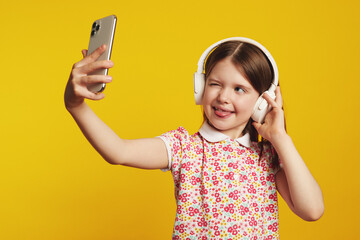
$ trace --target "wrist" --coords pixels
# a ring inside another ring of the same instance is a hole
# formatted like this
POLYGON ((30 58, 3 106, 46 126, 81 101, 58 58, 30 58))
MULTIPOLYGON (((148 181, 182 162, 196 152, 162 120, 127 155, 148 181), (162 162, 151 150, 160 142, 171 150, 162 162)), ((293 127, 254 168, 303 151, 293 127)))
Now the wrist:
POLYGON ((290 136, 284 131, 285 132, 280 132, 273 135, 271 143, 274 147, 276 149, 277 149, 282 145, 287 143, 288 142, 292 142, 292 140, 290 136))
POLYGON ((75 113, 80 111, 84 108, 86 104, 84 100, 81 101, 81 102, 74 104, 69 104, 65 103, 65 106, 67 110, 71 115, 75 114, 75 113))

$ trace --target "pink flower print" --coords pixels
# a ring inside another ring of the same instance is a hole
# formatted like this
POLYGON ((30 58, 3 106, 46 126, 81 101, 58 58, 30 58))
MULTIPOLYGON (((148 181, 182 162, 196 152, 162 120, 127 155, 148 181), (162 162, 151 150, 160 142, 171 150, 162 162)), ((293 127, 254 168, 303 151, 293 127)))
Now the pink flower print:
POLYGON ((250 189, 249 187, 247 191, 249 192, 247 193, 256 194, 256 190, 253 185, 250 185, 250 189))
POLYGON ((254 217, 252 217, 250 222, 249 223, 250 226, 257 226, 257 222, 254 217))
POLYGON ((240 174, 239 179, 240 182, 243 182, 247 180, 247 176, 240 174))
POLYGON ((246 212, 243 206, 240 206, 240 213, 241 215, 245 215, 246 213, 246 212))
POLYGON ((229 176, 230 180, 234 180, 235 178, 234 177, 234 173, 233 172, 229 172, 229 176))
POLYGON ((253 203, 252 205, 256 213, 257 212, 259 211, 258 204, 257 203, 253 203))
POLYGON ((185 183, 186 179, 185 181, 185 174, 181 174, 180 177, 181 181, 180 179, 181 183, 185 183))
POLYGON ((272 213, 276 212, 275 211, 274 206, 273 204, 268 205, 270 206, 265 207, 265 211, 272 213))
POLYGON ((273 183, 275 181, 274 174, 268 174, 270 175, 266 177, 266 180, 272 182, 273 183))
POLYGON ((192 185, 196 185, 197 183, 196 178, 197 177, 193 176, 191 178, 191 183, 192 185))
POLYGON ((270 194, 269 197, 269 199, 271 199, 275 201, 277 201, 277 195, 275 192, 274 194, 270 194))
POLYGON ((268 226, 268 230, 275 232, 279 229, 278 228, 276 221, 274 224, 268 226))
POLYGON ((180 194, 179 198, 181 202, 187 202, 188 198, 187 200, 187 193, 185 193, 181 195, 180 194))
POLYGON ((182 214, 182 210, 178 208, 177 211, 178 214, 182 214))
POLYGON ((236 191, 230 193, 229 196, 231 199, 236 200, 240 197, 238 195, 239 191, 238 190, 234 190, 236 191))

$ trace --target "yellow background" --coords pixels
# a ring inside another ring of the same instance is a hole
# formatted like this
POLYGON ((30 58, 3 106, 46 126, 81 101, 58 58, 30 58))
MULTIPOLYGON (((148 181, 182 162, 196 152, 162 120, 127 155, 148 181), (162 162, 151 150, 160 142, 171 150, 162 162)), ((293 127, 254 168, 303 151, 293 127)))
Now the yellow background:
POLYGON ((3 88, 1 94, 0 235, 0 239, 170 239, 175 215, 175 204, 172 178, 169 172, 163 173, 159 170, 142 170, 107 164, 86 141, 63 105, 63 92, 72 64, 81 59, 81 49, 87 47, 92 20, 116 13, 118 20, 112 58, 116 66, 110 72, 114 80, 105 90, 106 98, 102 101, 89 103, 100 117, 123 138, 153 137, 182 125, 190 132, 195 132, 201 124, 201 109, 193 103, 192 76, 201 53, 211 44, 221 39, 234 36, 252 37, 267 47, 277 61, 285 104, 287 128, 301 154, 324 192, 326 212, 318 222, 305 222, 293 214, 280 199, 280 234, 282 239, 354 239, 358 236, 360 187, 358 179, 360 166, 359 151, 359 99, 360 33, 359 2, 354 0, 250 1, 217 1, 211 0, 155 1, 58 1, 15 1, 0 1, 1 80, 3 88))

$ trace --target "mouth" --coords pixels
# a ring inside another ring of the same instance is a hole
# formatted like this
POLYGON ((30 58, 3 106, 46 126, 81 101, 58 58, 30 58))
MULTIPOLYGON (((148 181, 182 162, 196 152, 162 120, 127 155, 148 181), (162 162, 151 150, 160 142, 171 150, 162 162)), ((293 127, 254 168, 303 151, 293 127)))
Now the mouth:
POLYGON ((234 111, 231 111, 223 108, 213 107, 213 108, 215 115, 221 118, 225 118, 228 117, 234 113, 234 111))

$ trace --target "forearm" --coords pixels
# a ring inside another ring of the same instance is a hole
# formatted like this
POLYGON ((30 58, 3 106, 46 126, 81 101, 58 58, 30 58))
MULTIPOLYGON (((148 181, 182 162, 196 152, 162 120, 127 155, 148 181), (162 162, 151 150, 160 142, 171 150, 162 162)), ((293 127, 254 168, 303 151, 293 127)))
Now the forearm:
POLYGON ((84 101, 83 103, 78 106, 74 108, 67 108, 67 109, 74 119, 84 135, 90 143, 99 153, 106 161, 112 164, 121 164, 121 146, 124 140, 120 139, 115 132, 106 125, 93 111, 84 101))
POLYGON ((277 142, 273 144, 279 156, 285 176, 290 198, 290 203, 294 212, 305 220, 316 220, 323 214, 324 208, 322 192, 318 184, 312 175, 296 149, 290 137, 286 134, 282 134, 282 136, 277 138, 277 142))
POLYGON ((130 140, 122 139, 99 118, 85 102, 75 108, 67 108, 86 138, 106 161, 112 164, 117 164, 146 169, 159 169, 166 168, 168 165, 167 151, 164 142, 159 138, 147 138, 130 140))

